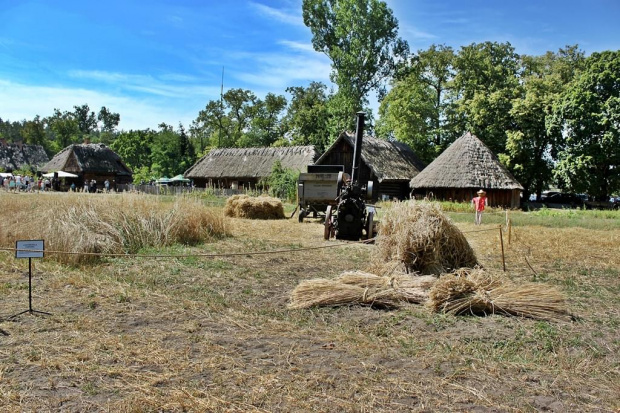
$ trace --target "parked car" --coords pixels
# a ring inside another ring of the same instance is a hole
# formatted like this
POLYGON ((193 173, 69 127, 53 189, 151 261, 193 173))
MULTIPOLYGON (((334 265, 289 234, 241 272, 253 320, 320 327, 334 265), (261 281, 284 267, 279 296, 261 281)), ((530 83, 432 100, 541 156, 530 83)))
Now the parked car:
POLYGON ((548 195, 542 201, 548 206, 551 204, 555 205, 570 206, 571 208, 580 207, 584 206, 584 202, 583 198, 576 194, 570 193, 561 193, 555 192, 548 195))

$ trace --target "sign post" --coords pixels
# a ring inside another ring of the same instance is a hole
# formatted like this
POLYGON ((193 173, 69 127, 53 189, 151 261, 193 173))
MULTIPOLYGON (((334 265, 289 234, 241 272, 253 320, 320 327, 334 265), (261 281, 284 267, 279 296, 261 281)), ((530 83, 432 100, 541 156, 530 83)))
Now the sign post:
POLYGON ((29 309, 11 316, 8 319, 14 318, 22 314, 27 313, 31 314, 35 313, 51 315, 51 313, 41 311, 33 310, 32 305, 32 258, 44 258, 44 240, 23 240, 21 241, 16 241, 16 258, 28 258, 29 262, 29 309))

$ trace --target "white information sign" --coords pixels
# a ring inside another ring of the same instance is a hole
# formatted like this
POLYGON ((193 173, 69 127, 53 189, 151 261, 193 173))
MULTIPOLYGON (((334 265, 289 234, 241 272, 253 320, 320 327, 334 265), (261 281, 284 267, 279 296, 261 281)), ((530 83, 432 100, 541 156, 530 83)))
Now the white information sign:
POLYGON ((20 241, 16 241, 16 258, 44 258, 44 240, 22 240, 20 241))

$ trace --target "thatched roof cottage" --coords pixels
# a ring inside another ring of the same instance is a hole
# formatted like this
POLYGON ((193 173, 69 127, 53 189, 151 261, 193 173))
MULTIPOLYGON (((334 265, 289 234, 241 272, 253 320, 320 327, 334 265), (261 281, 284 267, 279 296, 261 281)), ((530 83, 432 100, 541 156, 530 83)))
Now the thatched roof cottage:
POLYGON ((4 139, 0 139, 0 168, 6 171, 14 171, 29 166, 36 169, 50 160, 49 159, 43 147, 39 145, 28 145, 21 142, 11 143, 7 143, 4 139))
POLYGON ((271 173, 274 164, 278 159, 283 167, 306 173, 307 165, 313 164, 318 155, 314 146, 291 146, 289 147, 242 148, 222 148, 214 149, 204 156, 185 172, 185 178, 192 179, 197 187, 213 186, 212 187, 237 189, 244 188, 255 188, 260 180, 268 177, 271 173))
POLYGON ((53 172, 62 171, 77 174, 76 184, 81 184, 85 180, 89 181, 93 180, 97 181, 97 186, 101 188, 105 179, 109 180, 112 185, 124 184, 131 183, 133 178, 132 170, 124 163, 118 154, 104 144, 98 143, 94 144, 73 144, 65 148, 57 154, 45 165, 40 169, 44 172, 53 172))
MULTIPOLYGON (((425 165, 417 156, 409 146, 403 143, 384 140, 364 135, 362 142, 361 161, 359 176, 359 182, 364 183, 373 180, 373 199, 392 198, 405 199, 409 194, 409 180, 418 175, 425 165)), ((344 165, 346 173, 351 174, 355 141, 355 134, 343 132, 338 138, 317 161, 316 165, 344 165)))
POLYGON ((487 191, 489 206, 502 206, 516 209, 520 204, 520 194, 523 188, 484 143, 475 136, 468 132, 454 142, 438 157, 410 182, 413 194, 417 196, 431 196, 440 200, 450 200, 469 203, 479 189, 487 191))

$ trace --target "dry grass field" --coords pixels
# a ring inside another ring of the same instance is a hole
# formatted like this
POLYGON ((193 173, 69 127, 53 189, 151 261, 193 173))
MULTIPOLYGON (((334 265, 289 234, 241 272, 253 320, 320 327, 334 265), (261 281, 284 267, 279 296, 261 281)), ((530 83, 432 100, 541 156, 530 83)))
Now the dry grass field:
MULTIPOLYGON (((503 274, 497 225, 491 222, 475 228, 470 222, 457 223, 484 267, 515 282, 532 281, 561 289, 576 320, 552 322, 501 316, 478 317, 437 315, 424 306, 411 304, 396 310, 380 310, 359 306, 297 310, 286 309, 290 293, 300 281, 313 278, 333 278, 344 271, 367 269, 373 245, 322 241, 323 228, 318 221, 276 220, 263 221, 223 217, 223 207, 205 207, 204 225, 219 225, 215 234, 188 237, 184 245, 168 242, 134 250, 122 244, 127 237, 118 235, 120 250, 150 256, 141 258, 116 256, 84 262, 59 260, 49 253, 44 259, 33 259, 33 309, 51 312, 52 316, 24 314, 8 322, 5 318, 28 308, 28 260, 15 260, 13 251, 0 251, 0 328, 9 335, 0 335, 0 412, 422 412, 447 411, 480 412, 617 412, 620 407, 620 231, 615 224, 606 229, 530 226, 524 212, 505 243, 507 271, 503 274)), ((15 237, 38 237, 42 226, 54 227, 52 205, 67 205, 61 194, 0 194, 4 219, 0 232, 1 247, 13 248, 15 237), (30 214, 9 228, 7 222, 24 211, 30 214)), ((120 195, 81 195, 87 204, 105 202, 120 195)), ((147 208, 139 201, 121 198, 127 208, 108 206, 106 210, 147 208)), ((63 244, 60 240, 46 239, 46 249, 63 244)), ((166 201, 148 200, 156 208, 166 201)), ((62 237, 63 230, 47 236, 62 237)), ((65 231, 70 237, 80 233, 65 231)))

